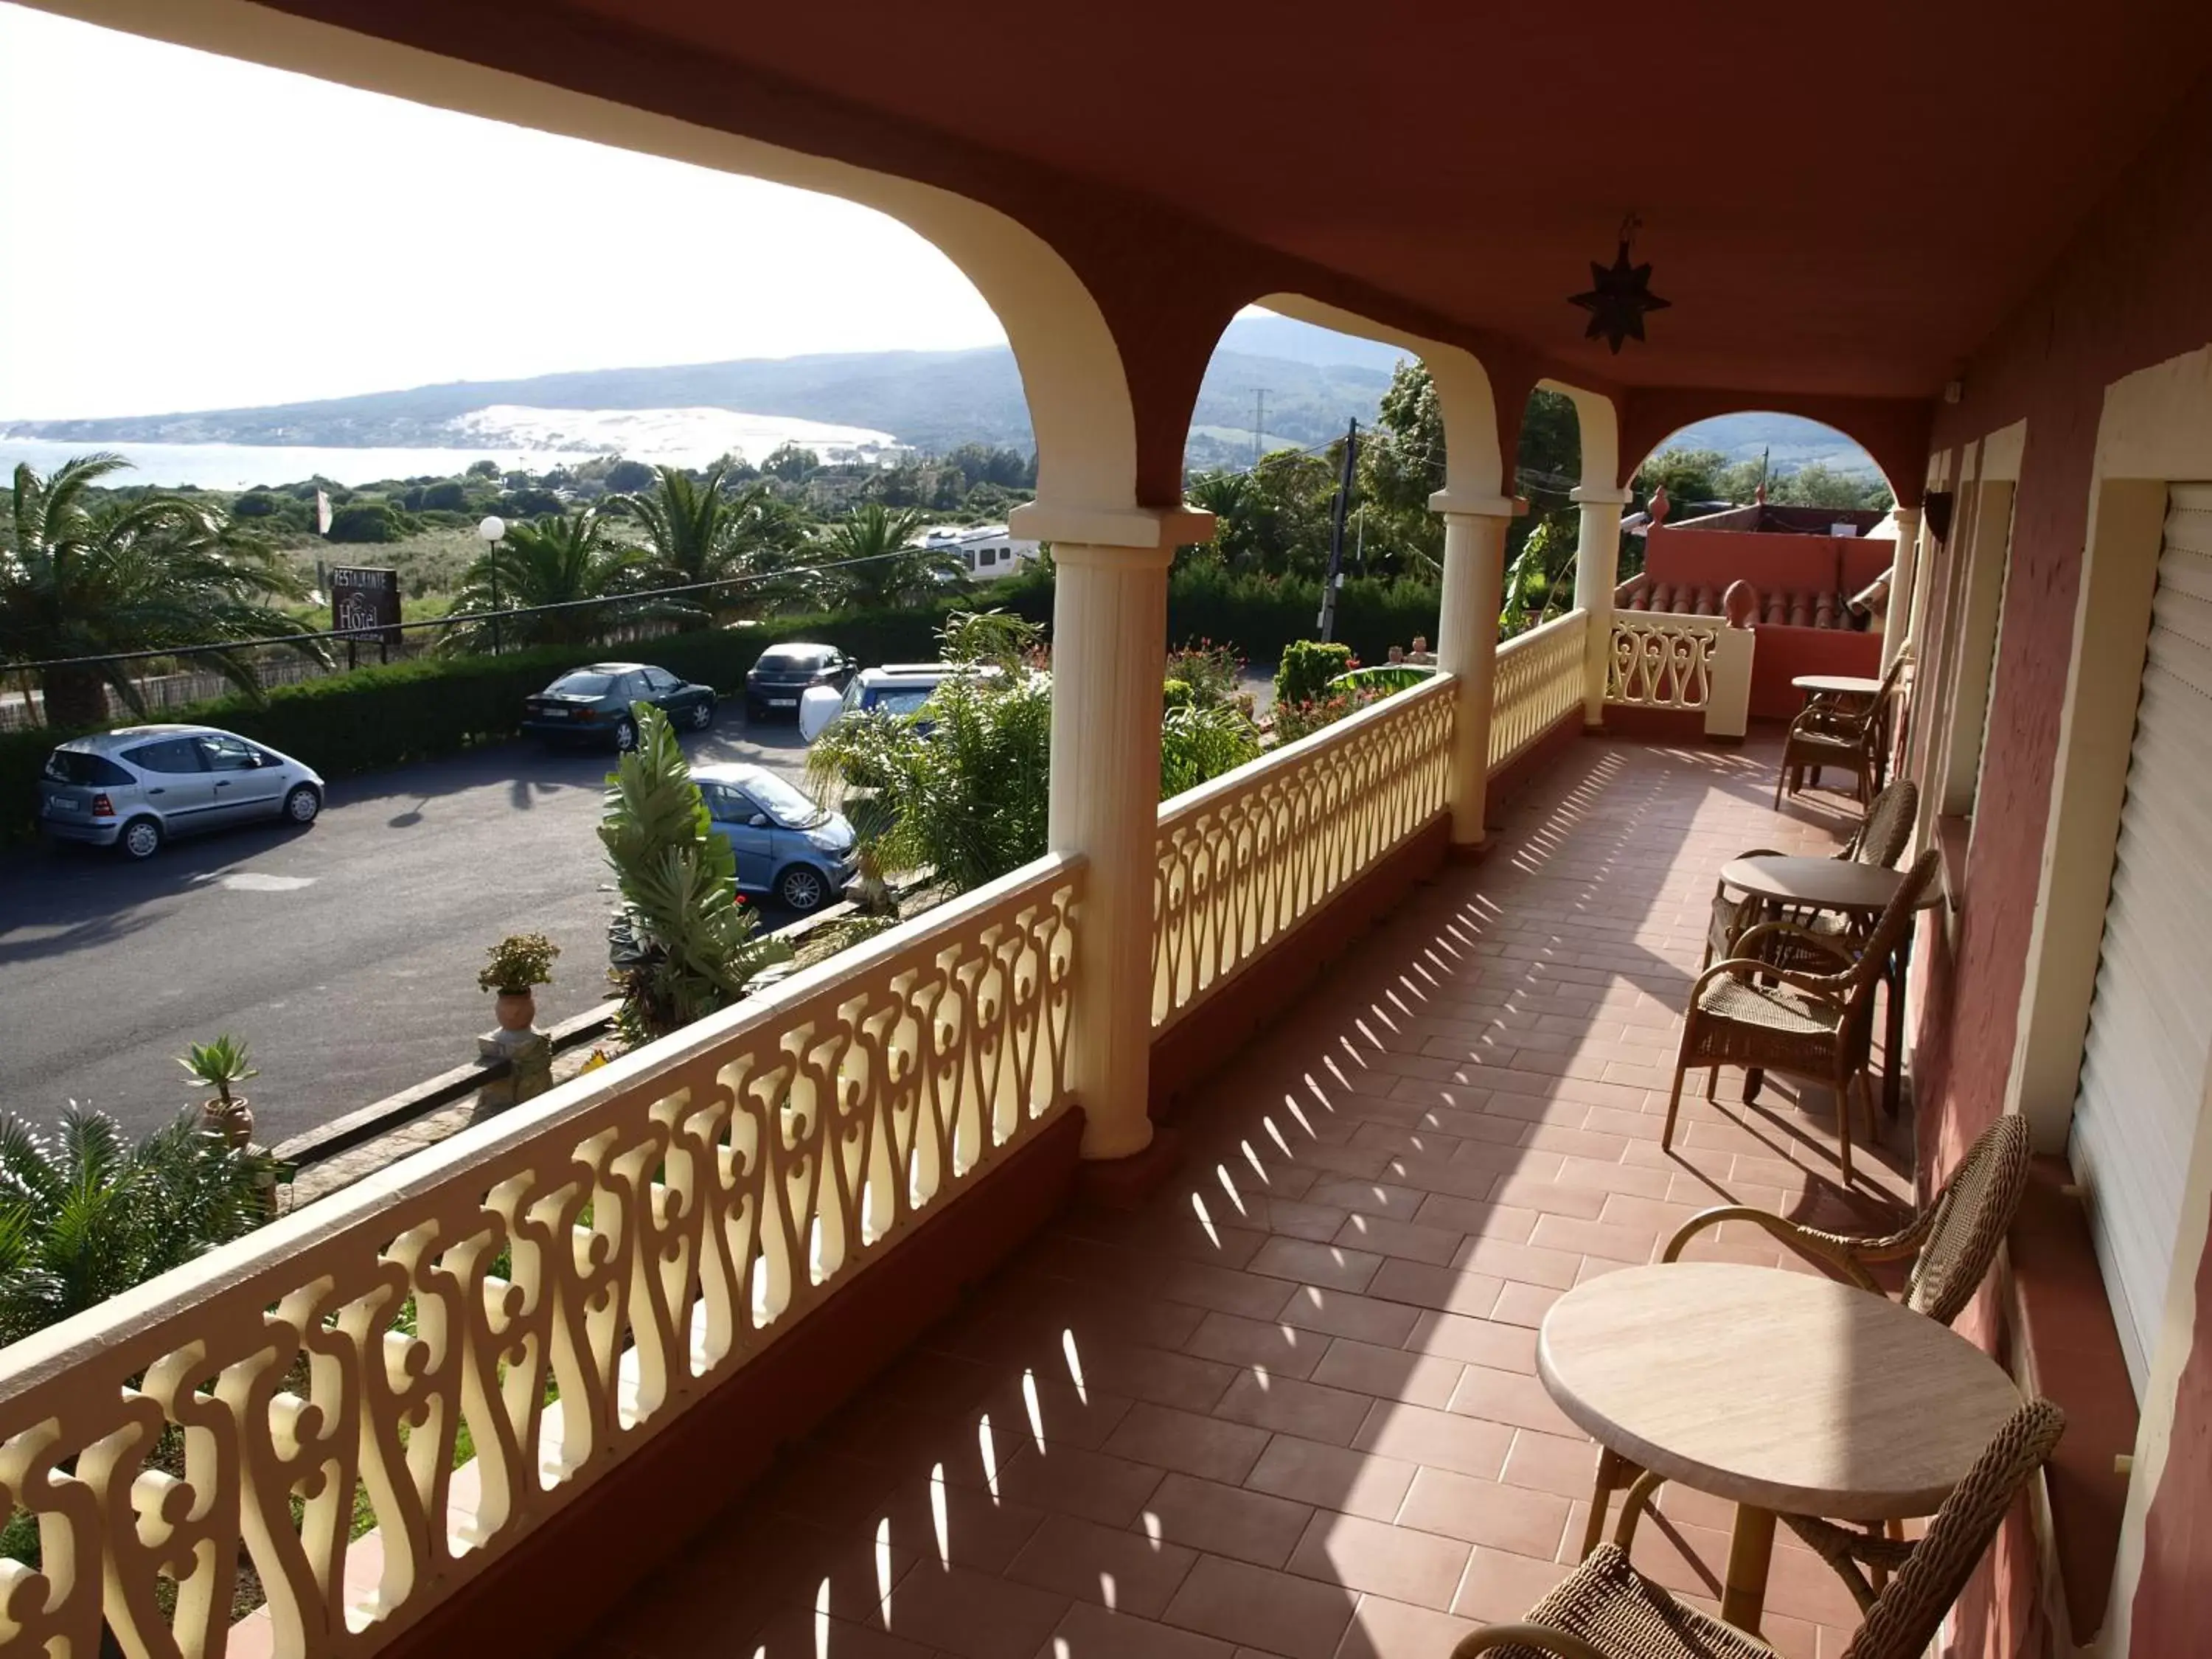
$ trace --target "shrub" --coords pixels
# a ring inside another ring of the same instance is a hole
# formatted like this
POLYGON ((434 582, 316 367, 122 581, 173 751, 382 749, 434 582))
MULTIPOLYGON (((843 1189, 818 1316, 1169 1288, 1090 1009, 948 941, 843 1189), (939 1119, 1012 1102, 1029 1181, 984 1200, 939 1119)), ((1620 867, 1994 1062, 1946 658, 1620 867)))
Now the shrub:
POLYGON ((1293 743, 1343 719, 1389 694, 1382 689, 1347 690, 1331 687, 1310 699, 1285 702, 1279 701, 1274 710, 1274 731, 1279 744, 1293 743))
POLYGON ((1258 757, 1261 749, 1260 731, 1241 710, 1230 704, 1171 708, 1164 720, 1161 741, 1161 799, 1169 799, 1258 757))
POLYGON ((403 531, 389 504, 382 500, 363 500, 337 508, 333 514, 327 538, 331 542, 349 544, 372 544, 392 542, 400 538, 403 531))
POLYGON ((1209 639, 1200 639, 1169 651, 1165 672, 1170 682, 1181 682, 1188 688, 1192 704, 1212 708, 1231 703, 1239 694, 1245 662, 1231 647, 1216 645, 1209 639))
POLYGON ((1278 703, 1306 702, 1322 695, 1328 682, 1355 666, 1350 646, 1341 643, 1299 640, 1285 647, 1277 670, 1275 689, 1278 703))
POLYGON ((164 1128, 135 1144, 112 1117, 70 1106, 58 1130, 46 1134, 11 1115, 0 1115, 0 1344, 10 1343, 124 1291, 248 1231, 268 1218, 267 1193, 282 1168, 270 1154, 236 1145, 204 1127, 198 1111, 189 1109, 164 1128))
POLYGON ((559 948, 542 933, 510 935, 487 950, 488 963, 477 976, 480 988, 485 992, 526 993, 533 986, 551 983, 551 963, 560 953, 559 948))

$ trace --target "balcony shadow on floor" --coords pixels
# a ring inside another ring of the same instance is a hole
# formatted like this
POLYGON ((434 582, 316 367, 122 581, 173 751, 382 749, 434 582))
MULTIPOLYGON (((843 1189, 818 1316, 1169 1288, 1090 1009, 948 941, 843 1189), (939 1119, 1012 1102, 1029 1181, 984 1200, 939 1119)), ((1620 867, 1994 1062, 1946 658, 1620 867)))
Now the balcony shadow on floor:
MULTIPOLYGON (((752 1659, 1437 1659, 1478 1622, 1522 1615, 1579 1553, 1595 1455, 1535 1377, 1536 1328, 1553 1299, 1595 1275, 1653 1259, 1677 1224, 1711 1203, 1744 1201, 1850 1228, 1879 1225, 1910 1188, 1904 1170, 1874 1156, 1844 1193, 1823 1104, 1775 1093, 1753 1109, 1689 1095, 1675 1151, 1657 1146, 1677 1011, 1696 967, 1717 865, 1747 846, 1829 851, 1826 831, 1747 797, 1763 755, 1579 744, 1507 810, 1501 849, 1479 869, 1450 868, 1335 964, 1311 993, 1193 1098, 1181 1174, 1136 1214, 1069 1213, 817 1432, 583 1643, 581 1653, 645 1659, 724 1652, 752 1659)), ((1636 1552, 1652 1575, 1710 1607, 1727 1553, 1728 1505, 1672 1487, 1636 1552)), ((1850 1598, 1815 1557, 1786 1541, 1776 1554, 1766 1633, 1790 1659, 1810 1659, 1857 1621, 1850 1598)), ((1691 1253, 1787 1267, 1772 1239, 1724 1226, 1691 1253)))

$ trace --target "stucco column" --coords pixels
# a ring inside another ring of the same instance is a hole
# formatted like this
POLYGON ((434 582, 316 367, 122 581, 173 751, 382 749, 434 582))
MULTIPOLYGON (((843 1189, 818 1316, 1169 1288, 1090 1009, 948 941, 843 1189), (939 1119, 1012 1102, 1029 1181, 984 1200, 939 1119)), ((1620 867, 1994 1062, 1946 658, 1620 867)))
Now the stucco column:
POLYGON ((1452 820, 1451 843, 1455 850, 1472 850, 1484 845, 1489 741, 1505 532, 1522 504, 1512 498, 1455 495, 1447 489, 1432 495, 1429 505, 1444 519, 1445 536, 1437 655, 1440 670, 1458 678, 1449 793, 1452 820))
POLYGON ((1912 619, 1912 606, 1921 551, 1919 544, 1922 516, 1921 508, 1899 507, 1893 513, 1899 533, 1885 617, 1881 664, 1885 674, 1910 635, 1912 619))
POLYGON ((1622 514, 1632 497, 1629 490, 1583 486, 1571 492, 1571 499, 1579 507, 1580 529, 1577 550, 1575 606, 1587 613, 1584 717, 1586 729, 1601 726, 1611 650, 1614 593, 1617 586, 1622 514))
POLYGON ((1068 1061, 1071 1086, 1086 1116, 1081 1154, 1090 1159, 1123 1158, 1144 1151, 1153 1136, 1148 1109, 1153 921, 1167 574, 1176 545, 1211 539, 1212 515, 1182 511, 1066 512, 1036 504, 1017 511, 1012 534, 1050 541, 1055 568, 1048 841, 1053 851, 1082 853, 1088 861, 1070 1011, 1068 1061))

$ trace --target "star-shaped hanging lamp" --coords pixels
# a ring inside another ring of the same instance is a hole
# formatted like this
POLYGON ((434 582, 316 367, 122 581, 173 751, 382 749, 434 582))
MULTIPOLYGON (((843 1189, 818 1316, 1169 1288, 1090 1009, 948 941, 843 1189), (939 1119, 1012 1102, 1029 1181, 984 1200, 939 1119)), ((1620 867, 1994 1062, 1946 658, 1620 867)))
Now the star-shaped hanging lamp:
POLYGON ((1569 302, 1590 313, 1585 338, 1605 337, 1612 353, 1618 355, 1626 338, 1644 341, 1644 316, 1648 313, 1667 308, 1671 302, 1650 292, 1650 264, 1631 264, 1630 245, 1639 222, 1632 215, 1622 226, 1615 262, 1608 268, 1592 261, 1593 289, 1571 296, 1569 302))

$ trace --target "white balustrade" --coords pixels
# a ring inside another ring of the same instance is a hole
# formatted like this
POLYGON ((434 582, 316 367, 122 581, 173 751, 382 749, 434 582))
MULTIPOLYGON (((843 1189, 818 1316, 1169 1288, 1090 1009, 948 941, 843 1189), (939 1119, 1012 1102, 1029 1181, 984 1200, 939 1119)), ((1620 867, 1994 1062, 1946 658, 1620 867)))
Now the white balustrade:
POLYGON ((1154 1030, 1170 1026, 1243 965, 1445 810, 1455 682, 1440 674, 1160 805, 1154 908, 1154 1030))
POLYGON ((1620 612, 1615 617, 1606 699, 1609 704, 1676 709, 1703 709, 1711 689, 1711 656, 1718 635, 1727 629, 1720 617, 1656 612, 1620 612))
POLYGON ((40 1563, 0 1562, 0 1648, 9 1653, 96 1655, 104 1623, 137 1659, 222 1654, 235 1607, 263 1596, 255 1645, 288 1659, 373 1653, 702 1396, 719 1387, 1066 1107, 1063 1065, 1084 863, 1048 857, 710 1018, 9 1349, 0 1359, 0 1503, 36 1517, 40 1563))
POLYGON ((1609 705, 1703 712, 1707 735, 1738 738, 1746 733, 1755 630, 1730 627, 1722 617, 1688 614, 1623 611, 1614 614, 1605 702, 1609 705))
POLYGON ((1587 681, 1586 643, 1589 614, 1577 609, 1500 644, 1497 649, 1488 766, 1493 776, 1534 744, 1570 712, 1583 708, 1587 681))

